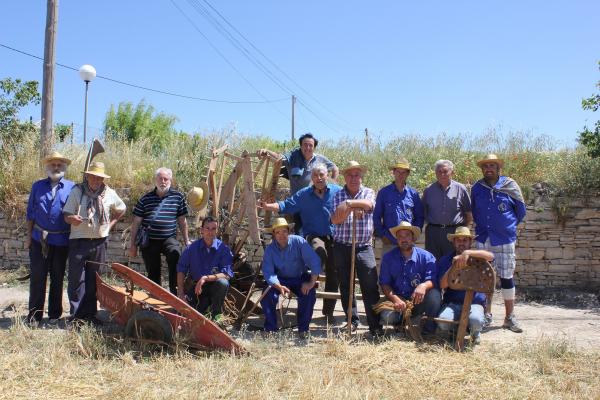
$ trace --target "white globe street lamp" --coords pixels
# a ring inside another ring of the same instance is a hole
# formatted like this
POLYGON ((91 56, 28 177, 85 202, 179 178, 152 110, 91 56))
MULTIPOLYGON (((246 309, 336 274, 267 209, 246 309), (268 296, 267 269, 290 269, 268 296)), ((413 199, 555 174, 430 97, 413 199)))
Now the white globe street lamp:
POLYGON ((96 70, 92 65, 85 65, 81 66, 79 70, 79 74, 81 78, 85 83, 85 99, 84 122, 84 135, 83 140, 84 144, 86 143, 87 131, 87 110, 88 88, 89 82, 93 80, 96 76, 96 70))

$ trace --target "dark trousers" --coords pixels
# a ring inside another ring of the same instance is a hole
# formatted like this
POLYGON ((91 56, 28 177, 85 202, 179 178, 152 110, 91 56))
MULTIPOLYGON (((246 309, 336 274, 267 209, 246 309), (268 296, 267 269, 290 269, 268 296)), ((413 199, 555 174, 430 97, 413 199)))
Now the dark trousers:
MULTIPOLYGON (((358 277, 369 328, 372 331, 381 328, 379 317, 373 310, 372 306, 378 302, 380 297, 378 285, 378 279, 376 267, 376 262, 372 246, 356 246, 355 268, 355 272, 358 277)), ((350 292, 350 277, 352 245, 348 245, 338 242, 334 242, 334 260, 337 267, 341 298, 342 304, 347 318, 350 292)), ((352 293, 353 298, 352 303, 352 323, 358 323, 359 321, 354 293, 352 293)))
POLYGON ((454 251, 454 247, 452 243, 447 240, 447 234, 456 232, 456 227, 440 227, 429 225, 427 225, 425 231, 425 249, 434 255, 438 259, 454 251))
MULTIPOLYGON (((325 272, 325 291, 337 293, 339 288, 338 275, 334 262, 333 247, 333 243, 332 238, 309 235, 305 238, 311 245, 313 249, 318 255, 320 257, 322 270, 325 272)), ((322 315, 332 315, 335 309, 336 299, 325 299, 323 303, 322 315)))
POLYGON ((57 319, 61 317, 63 311, 62 306, 63 284, 68 253, 68 246, 60 246, 48 245, 48 256, 44 260, 41 244, 33 239, 29 250, 31 274, 30 279, 29 308, 28 320, 34 319, 40 322, 43 316, 46 293, 47 280, 48 274, 50 277, 50 287, 48 297, 48 317, 51 319, 57 319))
POLYGON ((106 237, 97 239, 75 239, 69 240, 68 294, 71 307, 71 314, 74 318, 85 319, 94 318, 97 311, 96 284, 96 273, 99 267, 98 263, 105 263, 108 242, 106 237))
POLYGON ((149 239, 149 245, 141 250, 142 255, 149 279, 161 286, 161 254, 165 255, 168 266, 169 289, 173 294, 177 294, 177 273, 176 268, 181 252, 179 243, 174 236, 167 239, 149 239))
MULTIPOLYGON (((424 313, 429 318, 426 323, 424 328, 424 332, 429 333, 433 333, 435 330, 436 324, 432 319, 438 316, 441 305, 441 294, 439 290, 434 288, 428 290, 421 303, 417 305, 415 305, 412 311, 412 322, 417 322, 424 313)), ((396 325, 402 323, 402 312, 392 311, 385 310, 381 313, 382 321, 388 324, 396 325)))
POLYGON ((219 279, 216 281, 207 282, 203 285, 201 294, 198 296, 194 293, 195 284, 193 289, 187 293, 186 293, 189 300, 189 304, 202 314, 205 314, 210 305, 210 316, 214 318, 217 315, 222 314, 223 304, 229 288, 229 281, 226 279, 219 279))
POLYGON ((297 235, 301 235, 302 237, 302 227, 303 225, 301 217, 299 213, 295 213, 297 214, 293 214, 294 232, 297 235))
MULTIPOLYGON (((307 295, 302 294, 301 287, 304 282, 310 281, 310 275, 304 273, 301 277, 293 278, 279 278, 280 284, 287 287, 296 295, 298 303, 297 314, 298 332, 308 332, 316 301, 316 290, 314 287, 309 291, 307 295)), ((265 318, 264 331, 276 331, 278 328, 276 306, 278 304, 280 292, 276 288, 271 288, 269 292, 261 301, 261 305, 264 313, 265 318)))

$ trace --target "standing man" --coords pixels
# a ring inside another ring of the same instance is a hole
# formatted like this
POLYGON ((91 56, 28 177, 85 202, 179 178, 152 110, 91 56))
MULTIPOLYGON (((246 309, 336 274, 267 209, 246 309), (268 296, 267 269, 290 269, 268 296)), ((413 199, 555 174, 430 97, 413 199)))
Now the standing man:
POLYGON ((423 192, 422 201, 424 208, 427 225, 425 233, 425 248, 438 259, 454 250, 452 243, 447 239, 447 235, 453 233, 458 226, 468 226, 472 223, 471 202, 469 194, 465 186, 453 180, 454 164, 448 160, 437 160, 434 167, 437 181, 429 185, 423 192))
MULTIPOLYGON (((379 281, 385 295, 394 305, 394 311, 386 310, 381 312, 381 318, 388 324, 397 325, 401 323, 403 313, 406 309, 406 301, 410 299, 414 306, 412 313, 415 317, 420 316, 424 313, 431 318, 437 317, 440 308, 441 296, 435 284, 437 280, 437 269, 435 263, 435 259, 431 253, 414 245, 420 234, 420 229, 403 220, 399 225, 390 229, 390 233, 396 237, 398 246, 384 255, 382 261, 379 281)), ((424 333, 435 333, 435 323, 429 319, 424 328, 424 333)))
POLYGON ((202 221, 201 230, 202 237, 185 249, 177 265, 177 296, 187 302, 204 315, 210 306, 210 317, 217 322, 221 322, 223 305, 229 286, 229 280, 233 275, 232 266, 233 256, 229 247, 220 240, 216 238, 218 229, 218 223, 213 217, 209 216, 202 221), (187 276, 193 283, 186 293, 184 283, 187 276))
POLYGON ((376 264, 372 243, 373 229, 373 210, 375 206, 375 195, 372 189, 362 186, 362 178, 368 169, 355 161, 350 161, 342 172, 345 179, 345 186, 334 197, 333 205, 334 213, 331 219, 332 223, 337 225, 334 231, 334 260, 338 274, 342 304, 348 319, 348 313, 352 313, 351 320, 353 331, 358 327, 359 321, 354 293, 350 293, 350 275, 353 238, 353 218, 356 218, 356 232, 355 265, 363 300, 370 333, 374 336, 384 335, 378 316, 371 307, 379 301, 379 294, 376 264), (350 296, 352 296, 352 310, 348 310, 350 296))
POLYGON ((61 318, 62 312, 63 281, 68 253, 68 243, 70 231, 70 227, 63 218, 62 209, 66 202, 73 186, 73 182, 64 178, 67 167, 72 162, 56 151, 42 160, 47 178, 36 182, 32 185, 27 208, 27 237, 24 246, 29 249, 31 274, 30 279, 29 308, 27 319, 29 323, 40 323, 43 316, 46 293, 46 284, 48 275, 50 275, 50 288, 48 296, 48 317, 51 324, 55 323, 61 318))
MULTIPOLYGON (((499 174, 505 162, 494 154, 490 154, 477 162, 483 173, 483 179, 476 182, 471 191, 474 222, 476 226, 476 248, 489 251, 494 254, 495 261, 494 265, 501 282, 502 294, 505 305, 505 318, 502 327, 518 333, 523 332, 514 314, 515 286, 513 278, 516 265, 515 244, 517 237, 517 226, 524 218, 526 214, 526 208, 520 187, 513 179, 499 174)), ((491 304, 487 305, 486 324, 491 324, 491 304)))
MULTIPOLYGON (((444 290, 442 308, 439 319, 459 321, 460 319, 466 291, 462 290, 454 290, 449 288, 448 279, 448 273, 451 268, 461 268, 466 266, 470 257, 481 258, 489 262, 493 261, 493 254, 484 250, 472 250, 471 247, 474 237, 467 227, 461 226, 456 229, 456 232, 447 236, 447 240, 453 244, 455 250, 438 260, 437 265, 439 278, 439 287, 444 290)), ((470 309, 468 326, 473 344, 480 344, 480 333, 483 327, 484 321, 484 312, 487 300, 485 293, 475 292, 470 309)), ((442 322, 438 322, 439 330, 447 332, 454 329, 457 325, 442 322)))
POLYGON ((105 172, 104 162, 92 162, 85 173, 83 183, 74 186, 63 210, 64 218, 67 223, 71 225, 69 248, 68 292, 71 307, 71 313, 72 319, 96 322, 97 303, 96 294, 96 273, 100 264, 105 263, 109 232, 126 210, 126 206, 114 190, 103 182, 110 177, 105 172))
POLYGON ((424 218, 423 207, 418 192, 413 188, 406 184, 407 179, 410 174, 410 165, 405 158, 400 158, 397 163, 389 167, 392 172, 395 180, 390 184, 380 189, 377 195, 375 207, 373 214, 373 220, 375 228, 375 235, 381 238, 383 243, 382 255, 396 246, 396 238, 390 233, 389 229, 398 225, 401 221, 405 221, 422 229, 424 218))
POLYGON ((316 299, 316 291, 315 286, 318 276, 321 271, 321 266, 319 258, 307 241, 300 237, 289 233, 289 226, 285 218, 276 218, 270 229, 275 239, 265 250, 262 266, 263 275, 268 285, 268 291, 261 301, 265 317, 264 330, 270 333, 277 330, 277 320, 276 307, 280 295, 289 298, 292 292, 298 297, 297 317, 299 338, 303 339, 307 337, 316 299))
POLYGON ((129 253, 129 257, 136 257, 138 250, 135 241, 139 229, 146 229, 149 238, 148 246, 140 248, 149 279, 161 286, 161 254, 165 255, 168 266, 169 276, 169 288, 172 294, 177 294, 177 265, 181 252, 179 243, 176 238, 178 223, 186 247, 191 244, 188 234, 188 227, 186 217, 188 210, 183 194, 171 188, 172 178, 172 169, 161 167, 156 170, 155 177, 156 188, 140 198, 133 211, 134 217, 132 226, 129 253))
MULTIPOLYGON (((338 185, 327 183, 328 171, 325 164, 317 164, 312 168, 311 177, 313 185, 299 190, 297 193, 283 201, 272 203, 265 203, 259 200, 258 206, 268 211, 275 211, 281 214, 299 214, 303 222, 303 236, 319 256, 321 261, 321 270, 326 272, 325 291, 330 292, 337 292, 339 285, 333 259, 333 225, 330 218, 333 213, 333 199, 336 193, 342 188, 338 185)), ((336 299, 326 299, 323 303, 322 314, 331 319, 335 308, 336 299)))

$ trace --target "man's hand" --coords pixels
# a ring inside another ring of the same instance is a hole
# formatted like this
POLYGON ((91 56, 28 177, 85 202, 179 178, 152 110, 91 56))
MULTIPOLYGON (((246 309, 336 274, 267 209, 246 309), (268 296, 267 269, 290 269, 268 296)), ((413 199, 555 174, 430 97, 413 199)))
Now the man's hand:
POLYGON ((419 284, 415 289, 412 295, 413 303, 416 305, 421 303, 422 302, 427 291, 424 284, 419 284))
POLYGON ((69 215, 65 217, 66 222, 74 226, 79 226, 83 221, 82 217, 79 215, 69 215))
POLYGON ((453 258, 453 265, 458 268, 462 268, 466 267, 470 256, 469 250, 465 250, 462 254, 458 255, 453 258))
POLYGON ((289 288, 285 286, 281 285, 280 284, 277 288, 280 292, 281 295, 285 298, 290 298, 291 294, 291 292, 289 288))
POLYGON ((357 220, 359 220, 363 219, 364 215, 364 210, 361 208, 354 208, 354 215, 357 220))
POLYGON ((400 312, 404 312, 404 311, 406 308, 406 303, 398 297, 397 296, 397 300, 394 301, 394 307, 395 311, 400 312))
POLYGON ((129 247, 128 252, 128 256, 134 258, 132 257, 137 257, 138 253, 138 251, 137 246, 133 245, 129 247))
POLYGON ((303 295, 307 295, 314 286, 315 286, 315 282, 310 281, 308 282, 304 282, 301 287, 301 291, 303 295))
POLYGON ((202 287, 207 280, 207 278, 206 276, 202 276, 195 286, 195 294, 199 296, 202 292, 202 287))

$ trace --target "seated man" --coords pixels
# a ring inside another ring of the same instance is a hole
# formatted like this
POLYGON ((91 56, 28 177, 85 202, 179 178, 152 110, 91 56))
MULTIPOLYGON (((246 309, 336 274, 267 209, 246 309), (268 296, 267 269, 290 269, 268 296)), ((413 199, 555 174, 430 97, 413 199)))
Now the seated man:
MULTIPOLYGON (((445 289, 443 299, 442 310, 438 318, 442 319, 458 321, 460 318, 465 295, 465 291, 448 289, 448 273, 452 267, 457 268, 465 267, 470 256, 484 259, 490 263, 494 258, 493 254, 484 250, 474 250, 470 249, 474 238, 467 227, 458 227, 455 233, 447 235, 448 240, 453 244, 455 251, 443 257, 438 261, 437 266, 440 279, 440 289, 445 289)), ((470 309, 469 320, 469 331, 474 344, 480 344, 480 335, 484 322, 484 312, 486 304, 486 297, 485 293, 475 292, 470 309)), ((449 323, 437 322, 441 331, 448 332, 457 326, 449 323)))
POLYGON ((221 318, 223 305, 229 286, 229 279, 233 276, 232 267, 233 257, 230 248, 220 240, 216 239, 218 224, 214 218, 209 216, 202 221, 201 230, 202 238, 195 241, 183 251, 177 265, 177 293, 179 298, 186 301, 203 314, 210 308, 208 315, 218 322, 221 318), (187 275, 195 284, 186 291, 184 284, 187 275))
MULTIPOLYGON (((439 311, 441 299, 440 293, 434 283, 437 279, 437 270, 434 256, 426 250, 415 247, 415 242, 420 234, 420 229, 416 226, 412 226, 409 222, 404 221, 389 230, 397 241, 399 246, 384 254, 382 261, 379 281, 385 295, 394 305, 395 311, 387 310, 381 312, 381 320, 387 324, 398 325, 402 320, 402 314, 407 307, 406 300, 412 300, 414 307, 412 313, 416 317, 424 313, 431 318, 436 317, 439 311)), ((426 323, 424 333, 433 333, 435 329, 435 323, 431 320, 426 323)))
POLYGON ((262 266, 262 271, 269 288, 265 289, 269 291, 260 302, 265 316, 264 331, 271 332, 277 330, 277 320, 276 307, 280 294, 288 298, 292 292, 298 297, 298 307, 297 316, 299 337, 303 338, 307 337, 316 299, 316 291, 315 286, 318 276, 321 271, 321 264, 318 256, 307 241, 300 236, 290 235, 288 222, 283 218, 275 218, 271 228, 274 238, 272 242, 265 250, 262 266))

